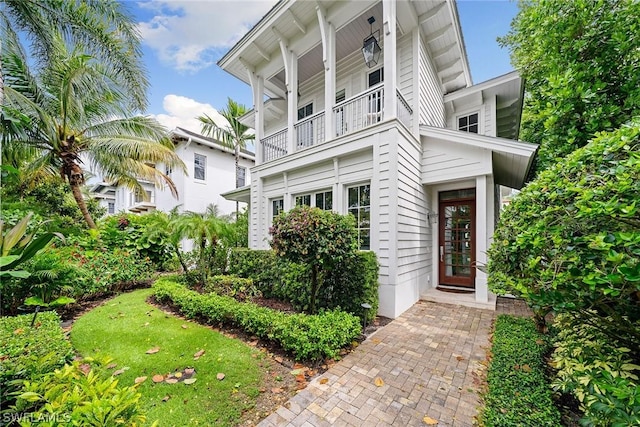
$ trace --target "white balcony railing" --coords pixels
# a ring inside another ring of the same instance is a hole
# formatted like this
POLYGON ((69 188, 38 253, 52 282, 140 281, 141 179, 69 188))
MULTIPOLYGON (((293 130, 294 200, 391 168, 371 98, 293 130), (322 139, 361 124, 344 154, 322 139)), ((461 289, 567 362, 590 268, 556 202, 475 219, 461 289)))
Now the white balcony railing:
POLYGON ((282 130, 263 138, 260 142, 262 144, 263 152, 263 157, 262 161, 265 162, 279 158, 285 156, 287 153, 287 130, 286 128, 282 130))
POLYGON ((296 150, 298 150, 322 143, 325 139, 325 118, 324 110, 320 112, 305 118, 294 124, 296 143, 296 150))
POLYGON ((400 121, 409 129, 411 129, 412 121, 412 116, 413 112, 411 108, 408 103, 400 92, 400 91, 396 90, 397 95, 398 99, 397 108, 397 116, 400 121))
POLYGON ((381 84, 349 99, 337 104, 333 109, 336 126, 336 136, 340 136, 354 132, 377 123, 383 120, 384 92, 381 84))

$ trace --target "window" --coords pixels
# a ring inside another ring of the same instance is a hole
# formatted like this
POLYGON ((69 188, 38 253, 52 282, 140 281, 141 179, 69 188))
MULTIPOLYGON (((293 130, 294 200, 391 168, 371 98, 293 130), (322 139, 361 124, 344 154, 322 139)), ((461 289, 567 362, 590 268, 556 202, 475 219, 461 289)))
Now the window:
POLYGON ((313 103, 311 103, 298 109, 298 120, 300 120, 313 114, 313 103))
POLYGON ((358 237, 359 248, 362 250, 370 250, 370 184, 348 188, 348 211, 356 218, 356 226, 358 237))
MULTIPOLYGON (((300 148, 309 147, 313 145, 314 141, 314 121, 316 121, 312 119, 296 126, 296 135, 297 147, 300 148)), ((313 102, 307 105, 298 109, 298 121, 310 116, 313 114, 313 102)))
POLYGON ((346 90, 344 89, 342 89, 336 92, 336 98, 335 100, 336 104, 341 102, 345 100, 346 98, 346 90))
POLYGON ((244 187, 246 184, 246 168, 244 167, 238 166, 237 169, 237 173, 236 178, 237 176, 236 183, 236 188, 244 187))
POLYGON ((332 191, 325 191, 321 192, 299 195, 295 197, 295 206, 306 206, 317 207, 323 210, 330 210, 333 208, 332 203, 332 191))
POLYGON ((165 168, 165 173, 167 176, 171 176, 172 172, 172 167, 168 165, 166 165, 165 168))
MULTIPOLYGON (((344 104, 333 111, 335 111, 336 127, 336 136, 341 136, 347 132, 347 125, 345 119, 344 108, 344 104)), ((346 89, 342 89, 336 93, 336 104, 345 101, 346 97, 346 89)))
POLYGON ((333 206, 332 205, 332 191, 326 191, 328 192, 315 193, 315 206, 323 210, 332 210, 333 206))
POLYGON ((383 67, 380 68, 368 74, 368 88, 370 88, 384 81, 384 74, 383 67))
POLYGON ((478 113, 475 113, 464 116, 458 117, 458 130, 467 132, 472 133, 479 133, 478 122, 478 113))
POLYGON ((272 201, 272 212, 271 210, 272 219, 276 217, 284 210, 284 206, 283 199, 275 199, 273 200, 272 201))
POLYGON ((206 156, 195 153, 194 156, 194 179, 199 180, 205 180, 206 176, 205 174, 206 168, 206 156))
POLYGON ((108 214, 114 214, 115 212, 115 203, 113 202, 108 202, 108 214))

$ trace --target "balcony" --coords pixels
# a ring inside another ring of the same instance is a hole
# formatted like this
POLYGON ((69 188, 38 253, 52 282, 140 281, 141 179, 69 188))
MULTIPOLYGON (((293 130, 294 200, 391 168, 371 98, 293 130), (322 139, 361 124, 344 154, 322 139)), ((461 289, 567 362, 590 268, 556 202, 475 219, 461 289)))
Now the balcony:
MULTIPOLYGON (((384 88, 381 84, 337 104, 332 110, 336 131, 334 137, 327 137, 325 126, 325 110, 298 121, 294 125, 295 151, 305 149, 332 139, 338 138, 370 127, 384 120, 384 88)), ((286 156, 288 152, 288 133, 286 128, 261 139, 263 155, 262 162, 266 162, 286 156)), ((413 110, 399 91, 397 91, 398 102, 396 116, 409 130, 412 126, 413 110)))
POLYGON ((145 195, 143 196, 140 192, 130 193, 129 196, 128 210, 134 213, 143 213, 152 211, 156 209, 155 196, 155 192, 147 190, 145 195))

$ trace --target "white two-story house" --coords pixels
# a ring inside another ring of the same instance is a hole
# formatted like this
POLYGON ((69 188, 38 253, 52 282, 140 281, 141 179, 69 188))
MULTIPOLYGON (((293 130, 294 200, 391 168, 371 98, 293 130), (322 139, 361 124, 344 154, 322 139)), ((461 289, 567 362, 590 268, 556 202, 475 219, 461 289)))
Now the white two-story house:
POLYGON ((474 86, 471 81, 456 5, 452 0, 415 1, 373 0, 345 1, 323 0, 311 1, 281 0, 218 62, 222 68, 252 86, 254 108, 244 119, 256 132, 256 161, 248 188, 227 192, 226 197, 250 202, 250 247, 269 248, 269 228, 275 215, 300 203, 355 216, 361 249, 375 251, 380 264, 379 289, 381 316, 396 317, 421 298, 495 307, 495 297, 488 291, 486 275, 477 267, 484 264, 500 203, 499 185, 519 189, 524 183, 536 151, 536 145, 517 141, 523 93, 523 80, 514 72, 474 86))
MULTIPOLYGON (((91 188, 92 196, 98 198, 109 214, 120 212, 142 213, 158 210, 168 212, 177 206, 180 212, 205 212, 209 204, 215 204, 223 215, 235 213, 236 203, 223 198, 220 194, 232 188, 243 187, 250 182, 250 169, 255 165, 255 157, 253 153, 245 149, 240 150, 237 180, 234 150, 224 146, 217 141, 194 132, 178 127, 170 132, 170 136, 175 146, 175 152, 185 164, 187 171, 167 169, 164 165, 155 165, 164 173, 171 178, 177 188, 178 198, 174 197, 167 185, 156 187, 153 182, 139 181, 145 192, 131 190, 123 186, 116 186, 100 181, 94 183, 91 188)), ((242 211, 246 205, 243 203, 239 207, 242 211)))

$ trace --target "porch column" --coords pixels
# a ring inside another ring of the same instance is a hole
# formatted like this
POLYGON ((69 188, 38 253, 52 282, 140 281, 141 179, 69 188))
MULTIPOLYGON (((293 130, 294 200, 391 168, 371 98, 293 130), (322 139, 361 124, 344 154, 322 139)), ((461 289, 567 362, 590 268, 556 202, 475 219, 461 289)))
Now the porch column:
POLYGON ((292 154, 295 150, 296 145, 294 128, 297 118, 298 70, 298 61, 297 54, 290 49, 288 40, 283 37, 274 27, 272 30, 278 39, 284 63, 285 71, 285 82, 287 90, 288 114, 287 141, 287 153, 292 154))
POLYGON ((323 61, 325 74, 325 142, 336 137, 335 120, 333 113, 333 106, 335 105, 336 85, 336 52, 335 30, 334 25, 327 21, 326 12, 320 5, 316 5, 316 9, 321 33, 323 50, 323 61))
POLYGON ((255 125, 254 123, 255 137, 254 141, 256 153, 256 165, 261 164, 264 160, 263 147, 261 141, 264 136, 264 78, 255 74, 256 73, 249 70, 248 71, 250 82, 252 88, 255 125))
POLYGON ((384 120, 397 117, 396 73, 397 42, 396 25, 397 20, 396 15, 396 0, 383 0, 383 34, 384 42, 383 46, 384 52, 384 120))
MULTIPOLYGON (((486 255, 491 234, 489 234, 493 229, 493 179, 489 176, 484 175, 476 177, 476 264, 480 266, 487 266, 487 257, 486 255)), ((475 300, 478 302, 488 303, 489 297, 488 286, 486 273, 476 268, 475 300)))

